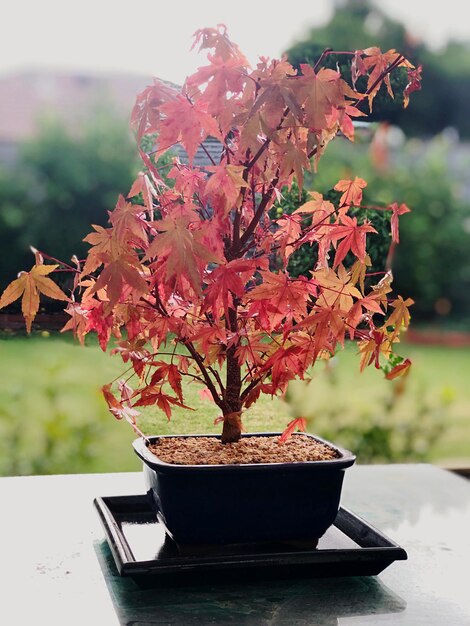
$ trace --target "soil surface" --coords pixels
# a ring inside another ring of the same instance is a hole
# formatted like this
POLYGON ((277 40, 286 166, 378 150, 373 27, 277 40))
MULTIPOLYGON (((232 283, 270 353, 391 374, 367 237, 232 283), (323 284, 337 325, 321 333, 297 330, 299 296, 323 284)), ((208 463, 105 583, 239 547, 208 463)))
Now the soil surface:
POLYGON ((279 436, 261 436, 243 437, 239 442, 228 444, 223 444, 216 437, 206 437, 162 438, 148 447, 159 459, 167 463, 183 465, 212 465, 278 463, 329 460, 338 458, 339 454, 332 448, 310 437, 299 434, 295 434, 283 444, 279 444, 279 436))

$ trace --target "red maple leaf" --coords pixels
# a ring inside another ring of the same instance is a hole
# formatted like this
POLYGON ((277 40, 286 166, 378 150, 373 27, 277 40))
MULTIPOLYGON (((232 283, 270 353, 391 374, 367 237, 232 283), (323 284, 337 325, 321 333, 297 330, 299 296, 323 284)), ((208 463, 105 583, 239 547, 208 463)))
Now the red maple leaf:
POLYGON ((157 257, 162 257, 163 265, 167 280, 174 278, 178 280, 182 277, 186 278, 197 293, 201 293, 201 277, 203 268, 207 263, 221 261, 218 257, 201 243, 201 233, 190 229, 191 219, 189 215, 180 215, 173 218, 169 217, 153 223, 155 228, 159 231, 147 249, 146 257, 150 259, 157 257))
POLYGON ((207 103, 209 112, 216 115, 220 113, 227 100, 227 94, 237 94, 242 91, 246 78, 246 69, 243 63, 243 59, 236 55, 226 59, 220 56, 208 54, 208 59, 211 63, 207 66, 201 67, 193 75, 189 77, 185 84, 185 89, 191 94, 194 87, 198 87, 205 84, 206 86, 200 97, 201 101, 207 103))
POLYGON ((344 96, 340 80, 340 74, 334 70, 322 68, 317 74, 310 65, 305 64, 301 64, 302 76, 298 81, 301 86, 300 92, 304 102, 305 122, 309 129, 316 131, 321 131, 326 127, 327 123, 326 116, 331 113, 333 107, 338 107, 344 103, 344 96))
POLYGON ((222 164, 214 166, 210 166, 206 168, 211 174, 207 181, 204 192, 204 196, 211 204, 216 211, 220 211, 224 216, 235 206, 240 194, 241 189, 249 186, 243 178, 244 166, 222 164))
POLYGON ((350 251, 361 261, 365 261, 366 251, 366 237, 367 233, 377 233, 375 229, 368 221, 361 225, 357 225, 357 218, 344 215, 341 219, 341 223, 332 225, 329 239, 335 243, 341 240, 341 242, 337 247, 334 262, 335 269, 339 265, 350 251))
POLYGON ((59 265, 49 265, 37 264, 28 272, 22 272, 20 276, 9 284, 4 291, 0 299, 0 308, 7 306, 21 297, 22 299, 22 312, 26 322, 27 333, 31 332, 31 325, 39 309, 39 294, 41 293, 53 299, 68 301, 69 299, 66 295, 47 275, 57 269, 59 265))
POLYGON ((355 107, 351 105, 346 105, 341 107, 333 109, 331 113, 327 117, 328 125, 331 127, 337 124, 340 130, 348 139, 352 141, 354 140, 355 130, 352 118, 365 116, 365 114, 355 107))
POLYGON ((299 242, 302 231, 302 220, 300 215, 289 215, 287 214, 275 222, 279 229, 274 232, 274 240, 279 244, 279 253, 282 258, 286 258, 295 251, 297 242, 299 242), (286 250, 288 246, 289 248, 286 256, 286 250))
POLYGON ((109 212, 110 221, 114 228, 114 233, 115 237, 124 242, 135 241, 139 244, 144 245, 148 244, 147 229, 147 224, 145 220, 145 215, 142 206, 134 204, 127 203, 121 194, 114 210, 109 212))
POLYGON ((346 327, 342 313, 338 310, 331 308, 315 306, 312 314, 307 317, 299 324, 299 328, 306 328, 311 333, 313 341, 313 359, 315 360, 321 351, 333 352, 337 341, 343 346, 346 331, 346 327))
POLYGON ((237 45, 230 40, 227 34, 227 27, 223 24, 218 24, 216 28, 210 27, 197 30, 194 34, 194 40, 191 50, 199 44, 199 51, 206 49, 214 49, 215 55, 225 60, 235 56, 240 59, 241 64, 248 66, 248 62, 244 56, 240 51, 237 45))
POLYGON ((161 188, 163 185, 163 181, 157 180, 157 185, 154 185, 148 174, 140 173, 134 182, 126 198, 132 198, 141 193, 144 203, 144 205, 150 216, 153 220, 153 200, 158 197, 158 193, 156 187, 157 186, 161 188))
POLYGON ((391 348, 391 341, 387 333, 376 330, 373 330, 370 334, 369 338, 359 342, 358 346, 361 354, 360 370, 362 371, 369 365, 374 364, 376 369, 380 369, 380 356, 382 355, 389 356, 391 348))
POLYGON ((407 205, 403 203, 399 205, 395 202, 388 207, 392 212, 391 223, 392 241, 399 243, 399 216, 410 212, 411 210, 407 205))
POLYGON ((157 386, 149 385, 140 392, 140 399, 132 405, 133 407, 140 406, 148 406, 157 405, 165 414, 168 420, 170 420, 172 411, 172 405, 178 406, 190 410, 194 410, 190 407, 185 405, 178 399, 162 392, 161 386, 157 386))
POLYGON ((281 435, 279 439, 279 444, 283 444, 291 437, 293 433, 297 430, 304 432, 306 431, 307 422, 306 418, 298 417, 289 422, 286 428, 281 435))
POLYGON ((228 320, 228 308, 233 306, 233 295, 240 298, 244 295, 246 283, 253 275, 261 263, 254 260, 237 259, 224 265, 221 265, 212 271, 207 278, 207 287, 204 291, 204 300, 203 311, 212 311, 217 321, 219 320, 223 312, 228 320))
POLYGON ((357 50, 354 54, 351 64, 351 73, 352 83, 354 88, 356 87, 356 83, 359 77, 367 74, 367 68, 364 63, 363 58, 364 54, 362 50, 357 50))
POLYGON ((137 130, 138 144, 145 133, 152 133, 158 130, 160 119, 160 108, 163 103, 173 100, 177 94, 176 90, 164 83, 155 79, 153 85, 149 86, 142 92, 138 96, 131 115, 131 126, 137 130))
POLYGON ((111 385, 107 384, 102 387, 103 396, 108 406, 109 411, 119 420, 126 419, 137 432, 142 435, 136 425, 136 418, 140 413, 129 405, 128 388, 121 386, 121 395, 124 395, 120 402, 114 395, 111 390, 111 385))
POLYGON ((392 380, 398 377, 407 375, 412 364, 411 359, 407 358, 400 363, 391 369, 386 375, 386 380, 392 380))
POLYGON ((105 303, 92 300, 87 302, 87 307, 88 311, 86 332, 94 331, 97 333, 101 349, 105 352, 111 335, 111 331, 114 324, 114 316, 105 311, 105 303))
POLYGON ((248 293, 246 297, 251 303, 249 310, 249 315, 260 315, 262 325, 271 330, 277 327, 284 318, 292 320, 300 319, 306 315, 307 302, 311 295, 315 295, 317 291, 315 283, 306 279, 291 280, 288 276, 282 273, 261 272, 263 282, 248 293))
POLYGON ((284 389, 289 381, 297 377, 303 378, 302 363, 301 355, 302 351, 302 346, 291 345, 286 348, 282 346, 275 351, 264 364, 262 368, 264 371, 270 373, 273 387, 273 389, 284 389))
POLYGON ((129 339, 126 341, 121 341, 116 348, 111 351, 111 354, 120 354, 123 362, 127 363, 130 359, 134 370, 138 376, 141 376, 144 371, 147 364, 151 362, 150 353, 145 347, 146 343, 145 339, 129 339))
POLYGON ((180 402, 183 402, 182 380, 182 376, 178 368, 175 364, 161 361, 152 364, 157 366, 150 380, 150 385, 154 386, 158 384, 161 386, 164 382, 168 383, 178 398, 180 402))
POLYGON ((395 309, 386 322, 386 326, 395 326, 394 336, 398 334, 402 328, 408 328, 411 317, 408 308, 414 304, 414 302, 410 297, 404 300, 402 296, 399 296, 389 304, 395 309))
POLYGON ((218 360, 222 359, 226 352, 227 338, 226 328, 215 325, 205 325, 201 324, 196 328, 194 333, 191 336, 191 341, 204 356, 205 362, 209 364, 215 363, 218 360))
POLYGON ((179 142, 183 145, 187 152, 191 163, 198 147, 209 135, 221 139, 219 127, 216 119, 207 110, 207 104, 200 101, 193 102, 183 95, 178 95, 175 99, 162 105, 161 112, 164 117, 159 125, 158 146, 158 152, 163 153, 179 142))
POLYGON ((304 171, 310 169, 310 161, 307 156, 303 145, 295 143, 291 140, 281 146, 277 153, 277 158, 280 160, 281 166, 279 175, 281 180, 287 179, 291 176, 292 172, 295 174, 299 187, 303 187, 304 171))
POLYGON ((175 184, 174 189, 188 198, 192 198, 193 194, 201 191, 205 183, 207 177, 203 172, 184 165, 180 163, 176 162, 172 168, 168 173, 168 177, 175 179, 175 184))
POLYGON ((125 285, 129 286, 137 293, 144 294, 148 292, 148 285, 142 274, 142 267, 136 258, 126 255, 118 258, 107 263, 101 272, 93 288, 91 289, 90 294, 94 294, 101 289, 106 289, 106 293, 109 300, 109 307, 114 306, 120 299, 125 285))
POLYGON ((355 176, 355 180, 341 180, 335 185, 334 189, 343 192, 339 202, 340 207, 360 206, 362 199, 362 190, 367 186, 367 182, 361 178, 355 176))
POLYGON ((404 99, 404 107, 406 108, 409 103, 409 95, 412 93, 421 89, 421 77, 422 67, 421 65, 414 69, 408 68, 408 83, 403 93, 404 99))
POLYGON ((390 73, 386 73, 391 66, 412 68, 414 66, 392 48, 383 54, 379 47, 370 47, 362 51, 365 56, 363 63, 369 74, 367 87, 370 110, 372 110, 372 104, 375 97, 379 91, 382 84, 384 82, 390 97, 394 97, 390 81, 390 73), (384 76, 383 81, 379 77, 384 76))

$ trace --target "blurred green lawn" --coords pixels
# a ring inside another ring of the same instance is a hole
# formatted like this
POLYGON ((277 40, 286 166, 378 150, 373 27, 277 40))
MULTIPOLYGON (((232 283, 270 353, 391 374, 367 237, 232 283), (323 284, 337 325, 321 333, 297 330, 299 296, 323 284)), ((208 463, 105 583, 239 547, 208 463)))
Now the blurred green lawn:
MULTIPOLYGON (((119 358, 103 353, 93 341, 83 349, 71 338, 57 334, 37 333, 30 336, 3 334, 0 339, 0 475, 84 472, 126 471, 139 469, 140 465, 129 445, 135 435, 126 423, 119 423, 108 412, 100 393, 100 386, 120 375, 125 369, 119 358)), ((264 397, 244 415, 246 431, 282 430, 291 416, 300 414, 310 417, 309 430, 329 436, 346 427, 354 431, 361 422, 378 421, 406 437, 410 436, 403 424, 415 424, 421 432, 414 435, 414 445, 424 458, 435 461, 458 459, 470 464, 470 348, 453 349, 402 344, 401 353, 413 359, 413 369, 407 381, 405 393, 393 393, 394 384, 384 380, 383 374, 370 368, 360 375, 353 345, 338 353, 327 369, 323 363, 316 364, 311 384, 292 387, 290 405, 280 400, 264 397), (443 433, 430 448, 424 432, 435 424, 443 425, 443 433)), ((199 387, 190 384, 186 388, 186 402, 197 410, 190 413, 176 407, 171 422, 153 407, 145 411, 140 423, 144 432, 163 434, 193 432, 219 432, 221 427, 212 425, 219 412, 212 403, 199 397, 199 387)), ((336 437, 336 443, 347 443, 336 437)))

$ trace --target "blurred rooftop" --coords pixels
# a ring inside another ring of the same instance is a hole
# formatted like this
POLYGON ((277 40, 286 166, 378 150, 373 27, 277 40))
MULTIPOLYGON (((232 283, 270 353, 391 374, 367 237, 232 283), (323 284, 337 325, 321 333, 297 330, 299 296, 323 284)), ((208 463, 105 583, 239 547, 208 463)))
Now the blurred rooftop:
POLYGON ((58 72, 42 70, 20 72, 0 77, 0 161, 9 161, 15 157, 18 143, 32 137, 37 129, 40 120, 52 116, 64 122, 73 131, 79 130, 82 124, 97 110, 105 104, 117 115, 128 119, 137 94, 151 82, 151 77, 126 74, 97 74, 58 72))

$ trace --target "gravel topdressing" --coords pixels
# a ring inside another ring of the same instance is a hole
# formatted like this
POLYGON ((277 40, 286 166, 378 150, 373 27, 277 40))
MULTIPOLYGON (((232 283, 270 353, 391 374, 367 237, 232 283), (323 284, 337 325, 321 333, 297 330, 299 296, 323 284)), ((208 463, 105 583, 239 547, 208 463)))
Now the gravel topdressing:
POLYGON ((279 444, 279 436, 261 436, 243 437, 239 442, 228 444, 223 444, 215 437, 177 437, 161 438, 149 446, 150 450, 161 460, 167 463, 182 465, 212 465, 278 463, 327 460, 339 458, 339 454, 332 448, 310 437, 299 434, 295 434, 283 444, 279 444))

